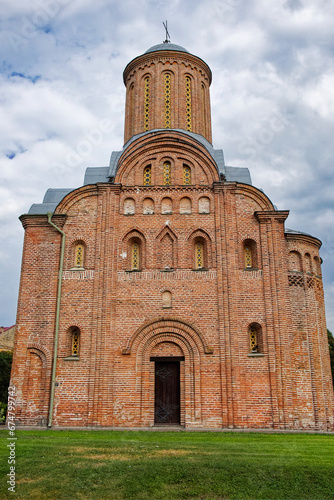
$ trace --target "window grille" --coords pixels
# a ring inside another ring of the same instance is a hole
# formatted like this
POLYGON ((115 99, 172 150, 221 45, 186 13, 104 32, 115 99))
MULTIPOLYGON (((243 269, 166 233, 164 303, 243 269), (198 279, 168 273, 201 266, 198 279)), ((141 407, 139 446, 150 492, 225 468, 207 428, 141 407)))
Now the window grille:
POLYGON ((245 267, 248 268, 252 268, 252 251, 250 247, 251 246, 245 246, 244 251, 245 263, 245 267))
POLYGON ((148 131, 149 129, 149 117, 150 97, 150 78, 147 76, 144 81, 144 131, 148 131))
POLYGON ((84 250, 83 249, 83 245, 79 244, 81 245, 77 245, 75 251, 75 266, 78 267, 83 267, 83 254, 84 250))
POLYGON ((251 327, 250 330, 250 351, 253 352, 257 352, 258 350, 257 336, 257 332, 255 327, 251 327))
POLYGON ((183 184, 186 185, 190 185, 191 183, 191 171, 190 167, 186 166, 184 166, 183 169, 183 184))
POLYGON ((139 270, 139 244, 137 243, 133 243, 132 248, 132 270, 139 270))
POLYGON ((79 335, 78 331, 75 331, 72 335, 72 355, 74 356, 78 356, 79 354, 79 335))
POLYGON ((166 73, 164 77, 164 81, 165 101, 165 128, 171 128, 171 75, 167 73, 166 73))
POLYGON ((186 117, 187 129, 188 131, 192 131, 192 115, 191 88, 191 79, 187 75, 186 80, 186 117))
POLYGON ((144 170, 143 183, 145 185, 151 185, 151 166, 146 166, 144 170))
POLYGON ((204 267, 203 244, 199 242, 195 244, 195 253, 196 269, 201 269, 204 267))
POLYGON ((300 287, 304 288, 304 279, 302 275, 293 274, 289 274, 288 277, 289 286, 300 287))
POLYGON ((171 183, 171 166, 170 162, 166 162, 164 163, 163 172, 163 184, 166 185, 170 185, 171 183))

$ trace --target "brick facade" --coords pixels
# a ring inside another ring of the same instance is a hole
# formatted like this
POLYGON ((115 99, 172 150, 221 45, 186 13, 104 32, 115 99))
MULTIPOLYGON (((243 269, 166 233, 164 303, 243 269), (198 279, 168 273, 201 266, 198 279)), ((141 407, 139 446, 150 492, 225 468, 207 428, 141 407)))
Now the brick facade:
MULTIPOLYGON (((195 134, 211 139, 208 87, 211 81, 211 72, 202 60, 182 51, 161 49, 141 56, 130 63, 123 74, 127 90, 125 140, 131 139, 119 157, 115 176, 108 182, 99 182, 81 187, 67 194, 56 207, 51 220, 66 236, 62 276, 52 426, 100 426, 147 427, 155 424, 155 359, 180 359, 180 424, 190 428, 218 428, 333 429, 333 395, 326 330, 318 239, 301 233, 286 231, 284 225, 289 212, 276 210, 265 194, 251 185, 229 180, 219 172, 215 160, 206 146, 195 134), (172 127, 164 130, 163 119, 164 90, 161 76, 166 69, 173 73, 173 91, 171 99, 172 127), (184 75, 190 75, 192 82, 191 108, 185 106, 184 75), (145 76, 150 73, 150 107, 145 110, 145 76), (74 265, 77 244, 83 247, 83 266, 74 265), (171 184, 164 184, 164 162, 171 164, 171 184), (189 109, 192 114, 192 134, 185 134, 189 109), (201 107, 203 81, 207 87, 205 113, 201 107), (191 184, 184 184, 184 166, 190 168, 191 184), (146 166, 151 168, 151 184, 144 185, 146 166), (73 354, 73 335, 78 334, 78 354, 73 354), (147 109, 149 114, 149 129, 144 131, 147 109), (251 257, 247 264, 244 257, 247 247, 251 257), (252 334, 256 340, 252 349, 250 339, 252 334)), ((46 213, 21 215, 25 233, 12 380, 17 389, 17 421, 23 425, 47 425, 49 414, 57 309, 57 292, 62 236, 49 222, 46 213)))

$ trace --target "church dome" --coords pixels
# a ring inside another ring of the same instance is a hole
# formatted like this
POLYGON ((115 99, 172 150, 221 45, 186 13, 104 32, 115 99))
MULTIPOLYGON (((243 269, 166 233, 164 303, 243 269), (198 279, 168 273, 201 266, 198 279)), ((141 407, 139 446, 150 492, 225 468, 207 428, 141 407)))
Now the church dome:
POLYGON ((149 53, 152 52, 169 50, 170 51, 176 51, 190 53, 184 48, 176 44, 168 43, 165 42, 154 46, 153 46, 146 51, 145 53, 149 53))

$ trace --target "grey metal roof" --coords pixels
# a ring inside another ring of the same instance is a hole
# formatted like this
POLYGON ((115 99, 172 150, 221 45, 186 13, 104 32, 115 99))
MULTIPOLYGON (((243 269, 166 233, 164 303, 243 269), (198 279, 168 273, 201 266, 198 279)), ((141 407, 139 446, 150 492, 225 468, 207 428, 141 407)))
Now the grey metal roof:
POLYGON ((33 204, 30 208, 28 212, 28 214, 41 215, 47 214, 49 212, 54 212, 55 209, 58 203, 42 203, 40 204, 33 204))
POLYGON ((182 47, 178 45, 170 43, 166 43, 166 42, 151 47, 144 53, 147 53, 164 50, 177 51, 189 53, 189 51, 182 47))
POLYGON ((43 203, 34 204, 29 208, 28 214, 35 214, 42 215, 48 212, 53 212, 61 200, 69 193, 75 189, 71 188, 57 188, 55 189, 51 188, 46 191, 44 196, 43 203))
POLYGON ((252 185, 252 183, 250 173, 248 168, 244 167, 234 167, 226 166, 225 168, 225 172, 226 180, 229 181, 238 182, 246 184, 252 185))
POLYGON ((99 182, 101 183, 108 182, 109 182, 109 171, 110 167, 106 166, 108 167, 88 167, 85 172, 84 183, 84 185, 95 184, 99 182))
MULTIPOLYGON (((113 151, 111 155, 109 167, 109 177, 115 177, 117 171, 117 167, 118 161, 123 151, 113 151)), ((128 144, 131 144, 129 143, 133 141, 128 141, 127 145, 128 144)), ((126 149, 125 145, 124 147, 124 151, 126 149)))
POLYGON ((287 234, 303 235, 313 237, 313 236, 308 233, 287 228, 286 227, 284 232, 287 234))
POLYGON ((46 192, 44 196, 43 203, 57 203, 57 204, 70 192, 74 190, 74 188, 49 188, 46 192))

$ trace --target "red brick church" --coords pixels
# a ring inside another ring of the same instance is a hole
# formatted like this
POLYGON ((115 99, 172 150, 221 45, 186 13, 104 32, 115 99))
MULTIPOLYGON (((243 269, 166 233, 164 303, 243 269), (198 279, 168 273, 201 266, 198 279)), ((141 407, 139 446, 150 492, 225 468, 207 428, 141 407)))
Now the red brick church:
POLYGON ((307 234, 284 228, 289 211, 277 209, 263 192, 252 185, 248 169, 226 166, 223 151, 212 146, 210 100, 211 70, 203 60, 176 44, 164 43, 151 48, 127 64, 123 75, 126 88, 125 133, 123 150, 112 152, 109 166, 87 169, 83 186, 76 189, 48 189, 42 204, 34 204, 28 213, 20 217, 25 233, 12 380, 17 389, 17 424, 42 426, 139 427, 180 425, 189 428, 252 428, 333 430, 333 395, 326 329, 319 240, 307 234))

